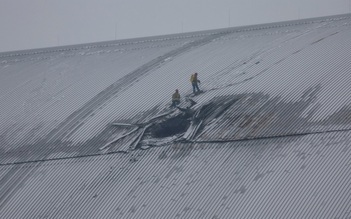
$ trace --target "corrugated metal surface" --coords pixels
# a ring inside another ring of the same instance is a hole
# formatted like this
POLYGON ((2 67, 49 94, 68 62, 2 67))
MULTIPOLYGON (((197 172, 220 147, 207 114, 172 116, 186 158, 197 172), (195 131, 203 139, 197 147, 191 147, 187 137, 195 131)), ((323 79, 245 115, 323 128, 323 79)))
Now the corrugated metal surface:
MULTIPOLYGON (((97 157, 44 162, 40 165, 36 164, 23 165, 18 171, 25 169, 32 173, 20 186, 11 189, 16 191, 6 202, 2 202, 0 214, 1 218, 215 218, 350 218, 351 202, 351 193, 350 132, 341 132, 297 137, 258 140, 218 144, 176 144, 171 147, 157 148, 145 151, 137 151, 134 155, 137 160, 131 161, 129 155, 120 154, 97 157)), ((14 167, 1 167, 2 172, 14 167)), ((6 187, 2 186, 2 191, 6 191, 6 187)))
POLYGON ((351 218, 350 185, 350 96, 351 43, 350 14, 331 17, 166 36, 0 54, 0 217, 7 218, 183 218, 351 218), (168 110, 170 96, 176 87, 181 91, 183 107, 190 102, 184 97, 191 93, 188 76, 195 71, 199 72, 203 94, 192 97, 191 116, 186 120, 183 112, 168 110), (153 137, 160 125, 174 120, 175 115, 187 122, 187 128, 176 135, 159 138, 153 137), (113 126, 113 122, 130 125, 113 126), (159 146, 145 151, 139 149, 153 147, 159 146))

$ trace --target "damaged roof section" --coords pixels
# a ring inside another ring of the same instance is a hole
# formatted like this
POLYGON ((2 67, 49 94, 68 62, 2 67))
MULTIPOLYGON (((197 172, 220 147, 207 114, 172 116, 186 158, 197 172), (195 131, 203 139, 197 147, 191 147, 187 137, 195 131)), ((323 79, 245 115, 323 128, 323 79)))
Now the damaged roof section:
MULTIPOLYGON (((201 87, 207 92, 191 98, 187 94, 183 101, 188 102, 188 114, 183 113, 154 122, 159 124, 149 126, 144 135, 149 131, 160 134, 153 136, 159 138, 163 142, 162 135, 173 133, 173 138, 167 138, 172 141, 209 142, 222 142, 304 135, 319 133, 346 131, 350 129, 349 112, 348 92, 342 91, 336 84, 351 80, 347 70, 351 68, 350 64, 346 60, 351 58, 350 51, 351 42, 347 36, 350 31, 349 21, 343 19, 327 20, 320 23, 314 23, 296 32, 292 31, 282 32, 278 30, 274 33, 269 31, 272 35, 277 34, 282 35, 273 41, 261 45, 261 47, 249 56, 245 56, 223 65, 217 63, 212 66, 207 78, 202 79, 201 87), (172 127, 179 120, 179 130, 172 127), (163 130, 157 129, 162 126, 163 130)), ((210 48, 215 49, 221 48, 221 43, 230 48, 231 44, 238 46, 235 42, 241 39, 244 42, 251 38, 272 36, 261 31, 261 34, 246 35, 241 38, 231 37, 237 34, 229 34, 215 39, 213 44, 207 44, 201 47, 205 51, 210 48)), ((141 137, 141 147, 160 145, 157 139, 147 141, 141 137)), ((155 110, 141 113, 140 119, 142 120, 152 115, 157 117, 159 111, 155 110)), ((341 86, 348 89, 346 84, 341 86)), ((263 42, 262 38, 256 42, 263 42)), ((232 47, 234 51, 239 48, 232 47)), ((251 48, 247 45, 247 49, 251 48)))
POLYGON ((181 140, 203 142, 229 141, 345 130, 349 129, 349 103, 350 59, 350 16, 344 15, 331 17, 218 30, 126 41, 121 41, 26 52, 18 54, 4 54, 0 56, 2 75, 0 93, 2 101, 0 134, 1 150, 0 158, 3 164, 55 158, 90 155, 121 151, 125 152, 137 148, 147 148, 153 145, 162 145, 181 140), (180 90, 184 109, 189 108, 189 115, 180 110, 167 117, 163 116, 168 110, 171 95, 175 88, 180 90), (198 71, 204 93, 190 98, 191 88, 189 78, 194 71, 198 71), (113 123, 125 123, 131 126, 117 127, 113 123))

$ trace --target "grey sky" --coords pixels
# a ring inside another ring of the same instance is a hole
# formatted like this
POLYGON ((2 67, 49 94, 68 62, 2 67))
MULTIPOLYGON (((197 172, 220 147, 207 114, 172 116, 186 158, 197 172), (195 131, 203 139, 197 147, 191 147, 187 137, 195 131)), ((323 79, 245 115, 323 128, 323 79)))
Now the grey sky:
POLYGON ((0 0, 0 52, 7 51, 75 44, 120 39, 176 33, 221 28, 231 26, 238 26, 315 17, 339 14, 350 13, 351 0, 226 0, 93 0, 0 0))

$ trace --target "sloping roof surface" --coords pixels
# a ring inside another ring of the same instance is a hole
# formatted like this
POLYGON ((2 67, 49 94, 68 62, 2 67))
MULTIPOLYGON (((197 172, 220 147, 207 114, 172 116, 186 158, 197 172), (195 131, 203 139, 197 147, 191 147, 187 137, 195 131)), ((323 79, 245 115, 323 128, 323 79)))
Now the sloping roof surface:
POLYGON ((350 127, 351 37, 351 15, 341 15, 313 19, 148 38, 7 53, 0 53, 0 218, 244 218, 351 218, 350 169, 350 127), (190 73, 199 72, 200 87, 205 93, 191 97, 190 73), (185 113, 177 109, 169 109, 170 95, 178 88, 182 98, 181 109, 189 108, 185 113), (183 121, 173 126, 174 121, 183 121))

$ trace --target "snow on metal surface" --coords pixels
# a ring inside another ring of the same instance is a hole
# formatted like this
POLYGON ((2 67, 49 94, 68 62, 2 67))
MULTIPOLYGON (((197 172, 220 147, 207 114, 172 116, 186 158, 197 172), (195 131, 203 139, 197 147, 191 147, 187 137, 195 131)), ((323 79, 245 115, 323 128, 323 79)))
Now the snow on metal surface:
POLYGON ((0 216, 9 218, 40 217, 58 218, 113 217, 155 218, 176 217, 258 218, 263 215, 268 218, 294 218, 309 215, 313 218, 347 217, 350 210, 350 188, 345 183, 350 180, 349 145, 350 118, 351 44, 351 19, 350 14, 330 17, 174 35, 8 53, 0 53, 0 216), (191 96, 190 73, 199 72, 200 88, 206 92, 191 96), (178 108, 170 108, 170 98, 175 89, 179 89, 182 101, 178 108), (172 181, 173 174, 180 176, 172 181))
MULTIPOLYGON (((175 144, 171 146, 136 152, 133 158, 122 154, 47 162, 22 166, 19 170, 32 172, 21 186, 11 188, 14 193, 6 202, 2 202, 0 214, 2 218, 166 218, 333 218, 346 218, 350 216, 351 191, 350 132, 340 132, 305 136, 237 142, 221 144, 175 144)), ((22 180, 24 176, 18 174, 1 190, 5 191, 11 181, 22 180)))

